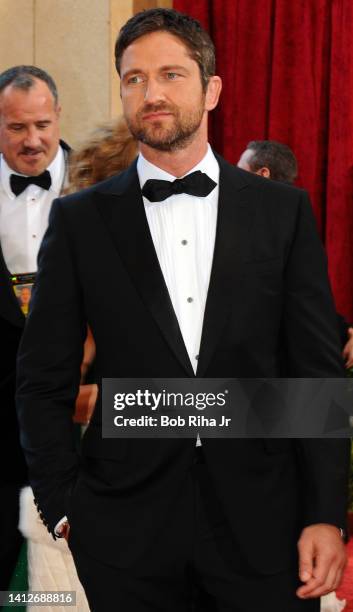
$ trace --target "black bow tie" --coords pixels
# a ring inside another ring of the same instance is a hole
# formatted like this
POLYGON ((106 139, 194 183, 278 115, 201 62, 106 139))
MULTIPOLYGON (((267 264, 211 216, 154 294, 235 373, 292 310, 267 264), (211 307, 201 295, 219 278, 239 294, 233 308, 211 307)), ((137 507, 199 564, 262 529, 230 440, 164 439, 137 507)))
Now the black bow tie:
POLYGON ((37 176, 24 176, 15 174, 11 174, 10 179, 10 184, 12 192, 17 196, 21 194, 30 184, 34 184, 39 186, 44 189, 49 190, 51 185, 51 177, 49 171, 45 170, 43 173, 37 176))
POLYGON ((147 180, 142 189, 142 193, 150 202, 160 202, 173 195, 184 193, 199 197, 205 197, 216 187, 216 183, 208 177, 208 175, 200 171, 196 171, 181 179, 177 179, 172 182, 170 181, 151 179, 147 180))

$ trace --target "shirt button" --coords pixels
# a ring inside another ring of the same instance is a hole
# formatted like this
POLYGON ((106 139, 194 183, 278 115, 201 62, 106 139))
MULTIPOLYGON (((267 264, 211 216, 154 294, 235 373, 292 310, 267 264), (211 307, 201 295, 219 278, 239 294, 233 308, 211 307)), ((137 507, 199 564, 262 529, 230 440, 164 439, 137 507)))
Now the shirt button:
POLYGON ((185 239, 181 241, 182 246, 183 245, 187 245, 187 239, 186 241, 185 239))
POLYGON ((199 355, 197 354, 195 357, 196 361, 197 360, 199 359, 199 355))
POLYGON ((32 238, 36 238, 38 236, 36 234, 32 234, 32 238))
POLYGON ((188 303, 192 303, 193 302, 193 298, 192 297, 188 297, 187 300, 188 303))

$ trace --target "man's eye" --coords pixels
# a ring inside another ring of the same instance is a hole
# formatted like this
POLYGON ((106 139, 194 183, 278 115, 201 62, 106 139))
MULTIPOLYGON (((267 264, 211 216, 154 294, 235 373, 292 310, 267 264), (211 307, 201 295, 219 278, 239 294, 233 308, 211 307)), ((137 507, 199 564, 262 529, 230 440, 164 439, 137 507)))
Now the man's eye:
POLYGON ((21 125, 14 125, 10 126, 11 127, 9 128, 13 131, 17 132, 21 130, 22 130, 23 126, 21 125))
POLYGON ((132 85, 142 83, 143 79, 144 78, 140 75, 136 75, 129 77, 127 83, 132 85))
POLYGON ((167 72, 166 75, 168 80, 175 80, 179 75, 177 73, 173 72, 167 72))

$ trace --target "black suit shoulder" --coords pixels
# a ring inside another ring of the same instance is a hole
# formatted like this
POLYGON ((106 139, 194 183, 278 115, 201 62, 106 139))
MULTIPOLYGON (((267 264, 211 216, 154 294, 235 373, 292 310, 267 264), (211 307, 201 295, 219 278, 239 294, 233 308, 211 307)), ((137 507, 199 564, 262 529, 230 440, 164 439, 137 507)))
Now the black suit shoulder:
POLYGON ((266 204, 271 201, 282 206, 292 206, 302 200, 308 198, 307 191, 296 186, 287 184, 279 181, 275 181, 241 169, 231 164, 216 153, 216 157, 220 167, 220 180, 225 180, 234 184, 238 189, 245 188, 250 188, 257 197, 262 196, 262 200, 265 200, 266 204))
POLYGON ((241 200, 243 208, 248 209, 253 220, 252 225, 252 236, 254 243, 261 244, 261 240, 265 237, 273 244, 282 244, 284 253, 288 253, 290 246, 295 238, 298 227, 304 222, 305 225, 309 224, 317 236, 317 229, 311 204, 307 192, 301 188, 265 178, 238 168, 216 155, 220 168, 220 205, 224 194, 228 201, 232 201, 235 207, 241 200))
POLYGON ((119 174, 108 178, 96 184, 71 194, 59 198, 61 207, 66 210, 70 209, 73 206, 85 206, 90 202, 96 198, 97 193, 104 194, 119 195, 123 193, 127 190, 131 183, 138 181, 138 178, 136 168, 136 161, 134 161, 126 170, 119 174))

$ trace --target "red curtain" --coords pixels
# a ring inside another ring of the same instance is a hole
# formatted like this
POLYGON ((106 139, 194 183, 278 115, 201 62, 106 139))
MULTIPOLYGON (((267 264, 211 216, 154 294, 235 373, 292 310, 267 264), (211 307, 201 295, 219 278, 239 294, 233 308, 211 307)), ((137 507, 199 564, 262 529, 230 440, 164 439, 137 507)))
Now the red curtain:
POLYGON ((198 18, 210 33, 216 47, 217 59, 217 71, 223 81, 222 101, 210 119, 211 140, 216 149, 235 164, 250 139, 273 139, 288 144, 296 154, 299 165, 298 184, 309 190, 320 231, 328 253, 329 271, 338 311, 353 322, 353 35, 353 0, 231 0, 174 0, 174 8, 198 18))

